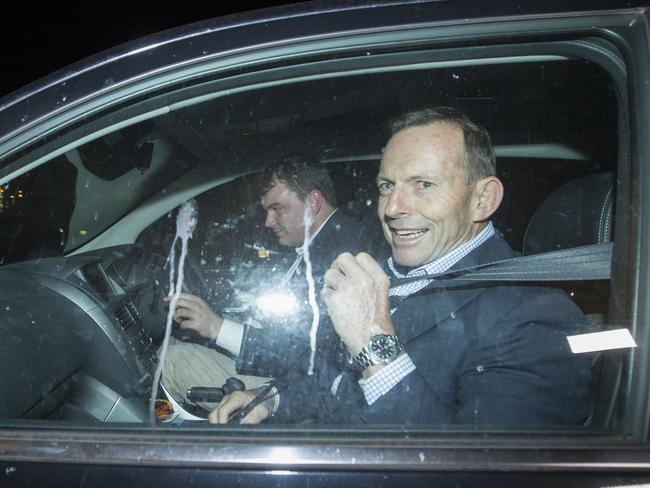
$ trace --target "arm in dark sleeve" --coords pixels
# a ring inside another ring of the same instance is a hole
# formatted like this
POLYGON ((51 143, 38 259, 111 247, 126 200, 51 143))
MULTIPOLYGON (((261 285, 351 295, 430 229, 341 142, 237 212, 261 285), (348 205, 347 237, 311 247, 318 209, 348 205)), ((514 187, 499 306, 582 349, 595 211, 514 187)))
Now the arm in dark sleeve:
POLYGON ((272 376, 276 377, 284 374, 292 366, 295 359, 303 356, 308 342, 307 333, 289 332, 285 329, 275 330, 271 327, 261 329, 246 325, 240 351, 236 364, 236 369, 239 374, 262 376, 272 376))
POLYGON ((350 399, 346 399, 346 403, 341 403, 339 395, 334 395, 332 386, 339 375, 349 368, 345 348, 338 338, 328 318, 320 324, 317 339, 317 346, 312 371, 311 367, 311 348, 307 347, 301 357, 297 359, 294 366, 283 375, 275 380, 280 397, 280 403, 278 411, 275 416, 274 421, 280 423, 319 423, 323 424, 346 423, 350 422, 347 412, 360 412, 359 397, 363 398, 359 391, 355 399, 357 403, 350 408, 350 399))
POLYGON ((445 330, 445 344, 434 344, 443 336, 431 334, 416 338, 406 349, 416 366, 415 370, 370 406, 364 406, 360 415, 364 422, 386 424, 414 424, 521 425, 582 424, 588 414, 591 355, 582 356, 571 353, 565 336, 584 332, 586 327, 585 317, 564 295, 545 291, 518 304, 483 327, 445 323, 437 325, 445 330), (469 340, 467 330, 473 328, 482 331, 469 340))

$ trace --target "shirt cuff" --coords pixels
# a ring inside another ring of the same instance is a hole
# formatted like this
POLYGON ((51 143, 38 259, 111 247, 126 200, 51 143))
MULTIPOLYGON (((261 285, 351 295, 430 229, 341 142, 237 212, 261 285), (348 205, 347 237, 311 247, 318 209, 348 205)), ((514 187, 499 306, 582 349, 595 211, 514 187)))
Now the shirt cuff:
POLYGON ((215 341, 217 345, 227 350, 235 356, 239 356, 244 332, 244 325, 240 323, 224 318, 220 331, 215 341))
POLYGON ((371 405, 381 397, 387 393, 396 385, 409 374, 415 370, 416 368, 409 355, 405 353, 400 356, 393 362, 387 365, 368 378, 360 379, 358 383, 364 394, 367 404, 371 405))

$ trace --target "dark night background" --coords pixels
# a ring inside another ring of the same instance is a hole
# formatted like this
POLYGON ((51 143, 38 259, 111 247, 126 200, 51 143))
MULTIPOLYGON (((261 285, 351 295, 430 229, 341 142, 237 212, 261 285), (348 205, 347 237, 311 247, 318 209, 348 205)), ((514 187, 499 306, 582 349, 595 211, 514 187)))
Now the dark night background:
POLYGON ((34 2, 27 0, 5 0, 2 5, 2 15, 0 37, 0 97, 28 83, 86 57, 122 43, 163 30, 197 21, 248 10, 298 2, 294 0, 241 0, 233 2, 206 1, 146 2, 86 2, 77 4, 70 2, 34 2))

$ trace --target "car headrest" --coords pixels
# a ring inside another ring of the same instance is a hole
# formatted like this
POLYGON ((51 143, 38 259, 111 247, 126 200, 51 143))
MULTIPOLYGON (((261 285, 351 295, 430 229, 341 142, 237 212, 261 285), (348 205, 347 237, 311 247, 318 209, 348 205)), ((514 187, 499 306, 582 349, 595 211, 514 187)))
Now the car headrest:
POLYGON ((529 223, 524 237, 523 254, 527 255, 612 241, 615 193, 615 177, 612 172, 593 174, 577 178, 566 183, 549 195, 535 212, 529 223))

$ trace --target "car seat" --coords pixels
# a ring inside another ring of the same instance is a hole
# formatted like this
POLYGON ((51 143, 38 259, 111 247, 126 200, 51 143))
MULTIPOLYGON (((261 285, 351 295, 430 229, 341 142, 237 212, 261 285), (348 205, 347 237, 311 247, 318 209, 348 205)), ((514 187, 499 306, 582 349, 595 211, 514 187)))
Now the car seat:
MULTIPOLYGON (((537 209, 531 219, 525 233, 523 245, 523 254, 527 255, 572 248, 586 245, 606 243, 612 241, 614 220, 615 180, 613 173, 603 172, 580 177, 565 183, 549 195, 537 209)), ((605 323, 609 296, 609 282, 568 282, 564 288, 585 313, 589 321, 595 325, 605 323)))
POLYGON ((548 196, 536 211, 530 221, 524 237, 523 254, 533 254, 581 246, 608 242, 612 240, 614 215, 615 185, 614 174, 607 172, 592 174, 571 180, 560 187, 548 196))
MULTIPOLYGON (((551 193, 535 212, 526 230, 523 246, 523 254, 528 255, 594 244, 609 243, 613 238, 616 181, 614 173, 604 172, 592 174, 574 179, 566 183, 551 193)), ((615 351, 605 354, 597 354, 592 371, 593 379, 593 408, 588 423, 607 428, 614 427, 615 420, 614 415, 626 356, 624 351, 615 351)), ((593 330, 598 331, 607 328, 610 283, 608 279, 600 281, 579 281, 563 283, 562 287, 584 312, 593 330)))

